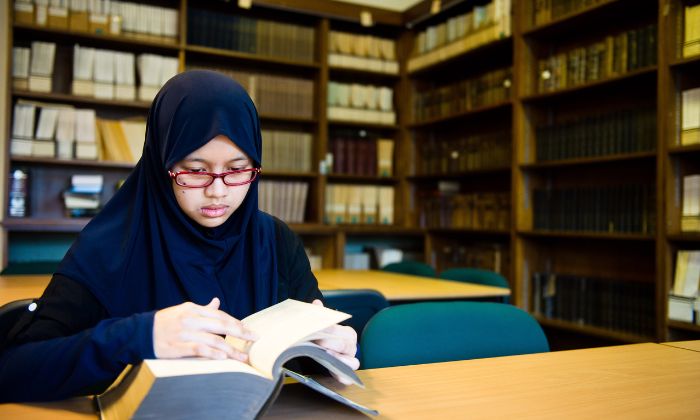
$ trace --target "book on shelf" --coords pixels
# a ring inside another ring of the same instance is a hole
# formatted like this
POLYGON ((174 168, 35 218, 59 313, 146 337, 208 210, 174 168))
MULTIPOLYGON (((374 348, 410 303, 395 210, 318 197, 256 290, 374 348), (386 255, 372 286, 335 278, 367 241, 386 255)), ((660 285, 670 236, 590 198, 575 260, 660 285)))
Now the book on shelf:
POLYGON ((681 226, 681 231, 700 232, 700 174, 696 174, 692 175, 687 175, 683 177, 682 182, 683 194, 682 199, 681 226))
POLYGON ((128 162, 135 163, 140 159, 144 144, 146 129, 146 122, 142 120, 117 120, 97 119, 96 123, 100 134, 101 152, 100 156, 102 160, 118 162, 128 162))
POLYGON ((326 191, 324 222, 330 224, 394 224, 394 186, 364 185, 327 184, 326 191))
POLYGON ((700 323, 700 317, 697 316, 700 309, 700 303, 698 298, 698 294, 700 285, 700 250, 680 250, 676 252, 676 262, 673 285, 668 298, 668 319, 692 323, 700 323))
POLYGON ((265 171, 280 171, 300 173, 309 173, 311 169, 312 141, 312 134, 303 132, 274 130, 262 129, 263 147, 263 156, 265 156, 265 171))
POLYGON ((700 87, 696 88, 684 90, 681 95, 681 126, 680 141, 682 146, 696 144, 700 144, 700 87))
POLYGON ((48 42, 34 41, 31 44, 31 53, 28 83, 28 87, 30 91, 39 92, 51 92, 53 87, 52 82, 52 78, 54 71, 54 65, 56 50, 56 44, 48 42))
POLYGON ((331 30, 329 34, 329 42, 328 63, 330 67, 354 69, 391 74, 398 74, 399 66, 395 56, 395 42, 390 39, 381 38, 369 35, 363 35, 331 30))
POLYGON ((442 271, 449 268, 471 267, 489 270, 507 276, 507 270, 510 265, 508 251, 508 247, 502 243, 487 242, 475 243, 466 243, 462 241, 444 244, 433 251, 432 258, 436 267, 440 267, 442 271))
POLYGON ((34 4, 29 1, 14 1, 14 20, 16 23, 28 25, 34 23, 34 17, 35 13, 34 4))
POLYGON ((310 267, 312 271, 320 271, 323 267, 323 257, 320 255, 314 253, 311 248, 305 247, 304 249, 307 257, 309 260, 310 267))
POLYGON ((75 119, 76 123, 75 130, 75 146, 74 155, 76 159, 97 160, 99 157, 99 148, 97 140, 97 132, 96 113, 94 109, 76 109, 75 114, 75 119))
POLYGON ((339 83, 332 81, 328 83, 327 114, 329 120, 352 121, 391 125, 396 124, 396 113, 393 106, 393 89, 383 86, 339 83))
POLYGON ((194 359, 149 359, 135 366, 129 366, 108 390, 97 397, 102 419, 109 420, 170 416, 187 417, 216 417, 259 418, 270 407, 280 392, 285 376, 290 376, 306 386, 343 404, 367 414, 379 414, 374 410, 357 404, 311 379, 285 368, 284 363, 299 357, 309 357, 330 371, 359 386, 364 386, 353 370, 311 341, 322 337, 326 328, 351 317, 347 313, 289 299, 243 319, 242 324, 260 337, 252 343, 228 336, 225 340, 236 348, 248 350, 249 364, 232 359, 220 360, 194 359))
POLYGON ((20 100, 14 105, 13 112, 12 137, 11 136, 10 152, 12 156, 32 156, 32 150, 36 112, 36 104, 20 100))
POLYGON ((29 69, 30 65, 31 49, 29 48, 13 46, 12 65, 12 88, 18 90, 28 90, 29 69))
POLYGON ((160 89, 167 81, 178 73, 179 63, 177 58, 144 53, 136 56, 136 65, 140 82, 138 89, 137 96, 139 101, 150 102, 152 101, 160 89))
POLYGON ((66 217, 91 217, 97 214, 101 205, 101 195, 103 190, 104 176, 100 174, 73 174, 70 179, 70 186, 62 193, 66 217))
POLYGON ((305 215, 309 184, 305 182, 275 181, 264 180, 260 182, 258 195, 259 205, 261 210, 275 216, 288 223, 303 223, 305 215))
POLYGON ((684 11, 684 20, 683 22, 684 26, 682 46, 682 57, 690 57, 700 54, 700 4, 690 4, 685 6, 684 11))

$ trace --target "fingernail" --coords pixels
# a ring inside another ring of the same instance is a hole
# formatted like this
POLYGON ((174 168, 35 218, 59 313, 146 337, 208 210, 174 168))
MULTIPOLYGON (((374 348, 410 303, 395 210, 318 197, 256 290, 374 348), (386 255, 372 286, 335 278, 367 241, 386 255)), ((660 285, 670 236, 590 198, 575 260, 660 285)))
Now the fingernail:
POLYGON ((237 355, 236 353, 236 358, 239 360, 244 362, 247 361, 248 357, 248 355, 243 353, 238 353, 237 355))

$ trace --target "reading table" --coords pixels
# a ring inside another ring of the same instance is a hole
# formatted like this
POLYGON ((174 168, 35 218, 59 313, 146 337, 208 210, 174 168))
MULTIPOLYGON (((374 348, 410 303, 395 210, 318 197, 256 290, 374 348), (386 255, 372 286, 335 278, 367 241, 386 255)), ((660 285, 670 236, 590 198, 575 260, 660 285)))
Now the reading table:
MULTIPOLYGON (((329 377, 321 380, 351 399, 378 410, 381 418, 473 418, 564 418, 571 419, 610 418, 700 418, 700 401, 697 397, 697 387, 700 382, 700 352, 669 345, 645 343, 620 346, 389 368, 360 371, 359 375, 365 384, 366 388, 337 386, 329 377)), ((361 414, 295 384, 286 386, 266 417, 271 419, 310 418, 366 418, 361 414)), ((95 419, 97 414, 93 411, 91 399, 83 398, 54 403, 0 405, 0 418, 95 419)))
POLYGON ((467 283, 375 270, 338 270, 328 269, 314 272, 321 290, 352 289, 374 289, 383 294, 387 300, 394 302, 402 301, 466 299, 504 297, 510 295, 510 290, 506 288, 467 283))
MULTIPOLYGON (((509 296, 511 290, 504 288, 452 281, 373 270, 360 271, 348 270, 321 270, 313 273, 318 280, 320 290, 355 289, 374 289, 383 294, 391 302, 405 301, 489 298, 509 296)), ((14 300, 40 297, 50 280, 51 275, 13 275, 11 276, 0 276, 0 306, 14 300)))

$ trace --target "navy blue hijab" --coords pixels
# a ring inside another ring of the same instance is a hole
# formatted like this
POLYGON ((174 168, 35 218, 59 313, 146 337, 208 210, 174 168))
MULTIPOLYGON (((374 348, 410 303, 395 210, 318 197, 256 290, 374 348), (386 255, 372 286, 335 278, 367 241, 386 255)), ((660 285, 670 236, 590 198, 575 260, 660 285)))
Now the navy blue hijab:
POLYGON ((258 209, 258 178, 252 183, 242 204, 223 225, 215 228, 205 228, 186 216, 177 203, 167 171, 188 155, 218 135, 228 136, 259 168, 262 150, 259 120, 254 104, 241 86, 229 77, 210 71, 189 71, 176 76, 166 83, 155 98, 149 112, 143 155, 124 184, 104 208, 83 230, 62 261, 57 272, 81 283, 88 288, 113 318, 167 307, 187 301, 205 305, 215 296, 221 299, 221 309, 240 319, 275 303, 277 299, 277 276, 275 250, 275 227, 272 218, 258 209))

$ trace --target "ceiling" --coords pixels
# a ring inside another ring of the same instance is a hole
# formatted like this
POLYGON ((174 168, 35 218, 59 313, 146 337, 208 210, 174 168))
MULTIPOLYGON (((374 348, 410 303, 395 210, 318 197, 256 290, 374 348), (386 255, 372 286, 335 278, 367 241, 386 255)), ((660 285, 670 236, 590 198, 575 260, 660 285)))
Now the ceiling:
POLYGON ((345 3, 350 3, 360 5, 367 6, 399 12, 402 12, 408 9, 414 5, 422 1, 423 0, 326 0, 329 1, 337 1, 345 3))

